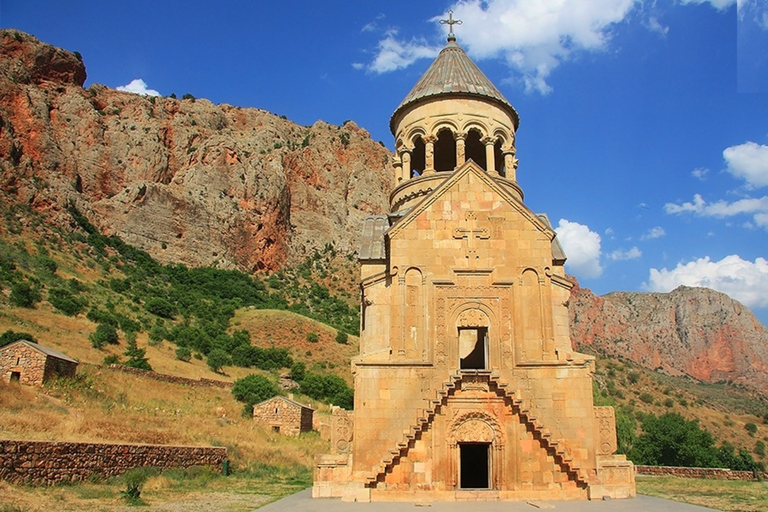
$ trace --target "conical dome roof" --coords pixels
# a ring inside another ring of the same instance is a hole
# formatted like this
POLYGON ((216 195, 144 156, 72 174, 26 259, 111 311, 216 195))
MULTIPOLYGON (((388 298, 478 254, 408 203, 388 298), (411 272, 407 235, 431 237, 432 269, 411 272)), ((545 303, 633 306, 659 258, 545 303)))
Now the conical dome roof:
POLYGON ((511 104, 466 54, 453 38, 449 38, 448 42, 435 60, 394 112, 390 124, 391 128, 394 134, 394 120, 398 113, 407 107, 424 99, 442 95, 467 96, 479 96, 496 102, 509 111, 513 118, 516 130, 519 124, 519 116, 511 104))

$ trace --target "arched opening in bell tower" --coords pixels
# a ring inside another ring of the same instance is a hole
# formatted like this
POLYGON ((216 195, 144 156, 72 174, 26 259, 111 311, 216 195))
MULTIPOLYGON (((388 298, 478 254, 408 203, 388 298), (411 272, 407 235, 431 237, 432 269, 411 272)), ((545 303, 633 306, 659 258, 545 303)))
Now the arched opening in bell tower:
POLYGON ((426 158, 425 143, 421 135, 414 136, 413 142, 414 148, 412 152, 411 163, 411 178, 423 174, 426 164, 426 158))
POLYGON ((487 170, 486 153, 485 147, 481 140, 482 139, 482 135, 478 129, 470 129, 466 139, 465 152, 467 160, 471 159, 472 160, 485 170, 487 170))
POLYGON ((439 131, 434 151, 435 165, 435 171, 452 171, 456 166, 456 141, 451 130, 446 127, 439 131))
POLYGON ((501 147, 503 142, 498 138, 494 144, 494 156, 495 170, 502 176, 507 176, 504 168, 504 160, 502 151, 501 147))

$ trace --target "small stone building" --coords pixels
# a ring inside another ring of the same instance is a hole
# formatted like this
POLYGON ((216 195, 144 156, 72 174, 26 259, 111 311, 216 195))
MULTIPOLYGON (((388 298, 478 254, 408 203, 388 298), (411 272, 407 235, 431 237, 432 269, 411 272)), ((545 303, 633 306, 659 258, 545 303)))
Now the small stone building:
POLYGON ((47 347, 25 340, 19 340, 0 348, 0 378, 5 382, 17 382, 21 384, 39 386, 51 378, 60 377, 75 377, 78 362, 62 353, 47 347))
POLYGON ((253 406, 253 417, 256 422, 269 427, 274 431, 288 435, 297 435, 303 432, 308 432, 312 430, 313 426, 313 416, 314 410, 289 398, 281 396, 276 396, 253 406))

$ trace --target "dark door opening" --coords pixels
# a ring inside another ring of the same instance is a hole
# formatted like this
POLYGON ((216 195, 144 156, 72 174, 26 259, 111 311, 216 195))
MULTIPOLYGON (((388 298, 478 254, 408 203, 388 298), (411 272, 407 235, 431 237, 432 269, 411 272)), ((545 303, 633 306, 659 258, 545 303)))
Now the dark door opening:
POLYGON ((20 372, 12 372, 10 378, 10 382, 19 382, 20 380, 20 372))
POLYGON ((460 369, 487 369, 487 327, 476 327, 472 328, 459 328, 460 369))
POLYGON ((465 489, 489 489, 489 459, 490 443, 459 443, 460 455, 460 488, 465 489))

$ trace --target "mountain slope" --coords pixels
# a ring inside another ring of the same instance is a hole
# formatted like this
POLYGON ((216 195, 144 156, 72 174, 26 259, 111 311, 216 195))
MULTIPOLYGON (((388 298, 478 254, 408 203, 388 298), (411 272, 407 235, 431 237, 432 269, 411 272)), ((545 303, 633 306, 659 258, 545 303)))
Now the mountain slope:
POLYGON ((670 375, 687 375, 706 382, 732 382, 768 394, 768 331, 747 308, 724 294, 705 288, 680 287, 669 293, 649 293, 613 292, 598 298, 590 290, 576 287, 572 291, 569 304, 572 344, 576 347, 589 349, 613 357, 625 358, 647 368, 659 370, 670 375))
MULTIPOLYGON (((330 244, 344 253, 356 251, 361 221, 368 214, 385 212, 391 183, 390 152, 350 121, 340 128, 319 121, 310 127, 303 127, 264 111, 197 100, 139 96, 95 85, 82 89, 87 74, 79 56, 37 41, 34 37, 11 29, 0 31, 0 193, 3 201, 35 209, 60 225, 70 222, 63 210, 70 201, 107 235, 117 235, 127 242, 146 251, 160 261, 250 270, 276 270, 330 244)), ((24 223, 23 214, 12 220, 24 223)))

